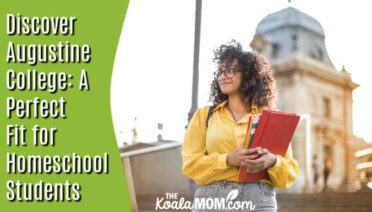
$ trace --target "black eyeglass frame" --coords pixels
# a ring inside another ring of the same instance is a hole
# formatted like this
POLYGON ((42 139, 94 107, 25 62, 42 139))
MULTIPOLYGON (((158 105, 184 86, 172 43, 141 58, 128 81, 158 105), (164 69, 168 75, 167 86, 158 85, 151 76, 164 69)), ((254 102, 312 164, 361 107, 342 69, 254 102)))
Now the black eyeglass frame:
POLYGON ((214 72, 214 77, 217 81, 219 77, 223 74, 224 74, 224 76, 228 79, 232 79, 235 75, 238 71, 239 73, 238 67, 233 67, 235 68, 228 68, 224 70, 222 70, 220 69, 214 72), (231 72, 230 73, 229 75, 232 75, 230 76, 229 77, 227 72, 231 72))

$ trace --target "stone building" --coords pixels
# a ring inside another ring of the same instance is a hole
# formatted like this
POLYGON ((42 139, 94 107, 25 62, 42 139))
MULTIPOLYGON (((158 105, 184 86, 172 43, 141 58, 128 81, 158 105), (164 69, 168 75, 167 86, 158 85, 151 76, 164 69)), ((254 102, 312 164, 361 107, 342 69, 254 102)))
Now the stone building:
POLYGON ((307 121, 301 121, 293 138, 292 145, 294 156, 297 160, 301 169, 299 177, 294 185, 285 192, 314 192, 314 171, 312 165, 315 153, 320 160, 320 170, 321 176, 318 183, 321 188, 324 184, 324 172, 326 157, 328 166, 332 166, 328 181, 328 190, 339 191, 355 191, 357 180, 356 162, 354 154, 354 141, 359 139, 353 135, 352 118, 352 91, 360 85, 353 82, 350 74, 344 68, 340 71, 335 69, 328 55, 325 44, 325 33, 319 22, 312 17, 292 7, 290 7, 268 15, 257 26, 255 35, 250 45, 255 50, 266 56, 273 67, 279 93, 277 107, 282 110, 299 114, 307 114, 307 121))
POLYGON ((360 181, 360 187, 367 187, 372 190, 372 143, 367 143, 362 139, 360 139, 355 148, 356 149, 355 156, 357 163, 356 167, 357 171, 360 181))

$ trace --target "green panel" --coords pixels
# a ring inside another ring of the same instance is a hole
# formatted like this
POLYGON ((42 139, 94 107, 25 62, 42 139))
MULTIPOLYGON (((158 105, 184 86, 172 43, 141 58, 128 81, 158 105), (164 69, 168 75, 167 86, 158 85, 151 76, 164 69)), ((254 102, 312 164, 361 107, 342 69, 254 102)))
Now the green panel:
POLYGON ((19 0, 17 1, 2 1, 0 13, 0 62, 1 78, 0 89, 1 93, 0 116, 0 133, 1 141, 0 154, 0 211, 104 211, 130 211, 130 200, 125 175, 119 153, 113 128, 110 103, 110 83, 115 55, 129 0, 99 1, 78 1, 74 0, 56 1, 39 1, 19 0), (82 156, 87 155, 103 155, 106 151, 109 155, 109 174, 103 174, 64 174, 8 174, 6 168, 6 152, 15 152, 19 155, 70 155, 74 152, 82 156), (55 44, 59 42, 83 45, 88 44, 91 48, 91 61, 87 63, 49 63, 32 66, 26 63, 6 63, 8 44, 11 40, 16 44, 55 44), (47 183, 65 183, 67 179, 72 183, 79 183, 81 187, 81 201, 29 201, 19 201, 9 202, 6 197, 8 190, 6 185, 9 180, 15 181, 19 180, 25 183, 36 183, 41 180, 47 183), (74 35, 17 35, 9 36, 6 32, 6 20, 9 13, 16 15, 20 13, 23 17, 63 16, 68 17, 73 16, 77 18, 74 35), (13 69, 17 72, 25 72, 29 69, 35 69, 39 72, 63 72, 74 75, 68 82, 72 83, 73 87, 66 90, 53 93, 46 91, 11 91, 7 89, 6 80, 6 74, 9 69, 13 69), (64 98, 66 102, 66 118, 17 118, 13 112, 11 119, 7 118, 7 97, 25 100, 37 97, 48 100, 64 98), (55 146, 34 146, 32 127, 35 125, 48 128, 54 127, 58 130, 55 136, 55 146), (7 124, 14 124, 23 125, 27 128, 26 139, 27 146, 8 146, 6 142, 7 124), (90 87, 90 91, 79 91, 79 84, 80 74, 82 69, 87 70, 90 87))

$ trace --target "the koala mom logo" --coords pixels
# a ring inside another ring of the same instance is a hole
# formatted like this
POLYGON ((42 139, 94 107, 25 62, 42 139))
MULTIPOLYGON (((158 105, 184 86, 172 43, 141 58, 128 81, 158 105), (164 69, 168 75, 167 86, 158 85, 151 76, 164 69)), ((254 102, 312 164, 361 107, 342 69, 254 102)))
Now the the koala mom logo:
POLYGON ((238 188, 228 193, 227 198, 201 198, 195 197, 194 202, 185 200, 184 197, 179 198, 177 193, 165 193, 165 197, 157 198, 155 210, 190 210, 194 209, 203 210, 203 209, 214 210, 220 209, 235 210, 243 209, 248 210, 254 210, 256 205, 253 205, 252 201, 235 201, 238 196, 238 188))

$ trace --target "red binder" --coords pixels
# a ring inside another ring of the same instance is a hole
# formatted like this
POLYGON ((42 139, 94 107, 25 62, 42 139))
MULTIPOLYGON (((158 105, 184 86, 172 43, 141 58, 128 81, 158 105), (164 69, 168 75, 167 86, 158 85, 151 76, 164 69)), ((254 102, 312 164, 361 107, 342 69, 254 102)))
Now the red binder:
MULTIPOLYGON (((278 111, 268 110, 263 110, 258 124, 250 146, 249 148, 259 147, 268 149, 272 153, 278 155, 278 154, 284 157, 294 133, 300 118, 301 117, 296 115, 296 114, 278 111)), ((256 182, 263 179, 269 179, 268 175, 266 170, 256 173, 247 173, 245 168, 241 167, 239 174, 239 182, 256 182)))

